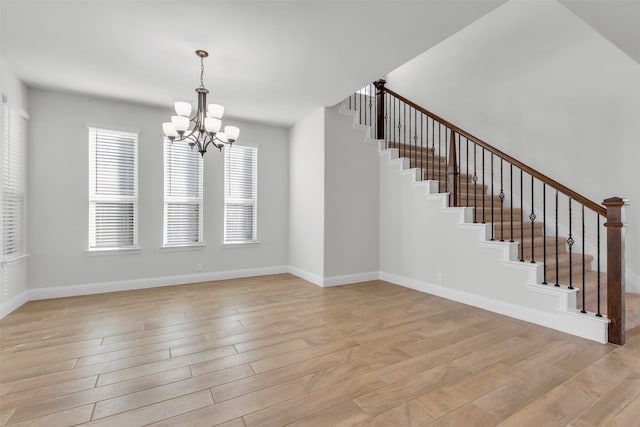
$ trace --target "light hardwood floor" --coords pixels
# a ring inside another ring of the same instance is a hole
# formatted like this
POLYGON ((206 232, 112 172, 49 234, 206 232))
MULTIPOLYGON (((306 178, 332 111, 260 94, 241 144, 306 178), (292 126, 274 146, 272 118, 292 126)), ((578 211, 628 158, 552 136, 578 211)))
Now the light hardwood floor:
POLYGON ((24 426, 105 425, 123 427, 142 425, 304 426, 477 426, 501 424, 511 426, 555 426, 640 425, 640 334, 635 333, 624 347, 602 345, 380 281, 322 289, 287 274, 263 277, 30 302, 0 321, 0 425, 24 426))

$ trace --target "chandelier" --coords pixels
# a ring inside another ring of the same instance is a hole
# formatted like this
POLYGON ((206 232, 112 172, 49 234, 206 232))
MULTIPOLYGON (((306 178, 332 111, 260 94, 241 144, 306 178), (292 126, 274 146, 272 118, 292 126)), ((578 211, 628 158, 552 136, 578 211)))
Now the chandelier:
POLYGON ((203 81, 204 67, 203 60, 208 56, 208 52, 201 50, 196 50, 196 54, 201 60, 200 86, 194 90, 198 95, 198 105, 196 113, 191 117, 192 107, 191 103, 179 101, 174 103, 176 115, 171 117, 171 122, 166 122, 162 124, 164 134, 171 142, 178 141, 186 141, 192 148, 196 147, 203 157, 208 147, 212 145, 221 150, 225 144, 231 145, 239 137, 240 128, 233 126, 224 126, 224 132, 220 132, 222 125, 221 119, 224 113, 224 106, 217 104, 207 104, 207 96, 209 92, 204 86, 203 81))

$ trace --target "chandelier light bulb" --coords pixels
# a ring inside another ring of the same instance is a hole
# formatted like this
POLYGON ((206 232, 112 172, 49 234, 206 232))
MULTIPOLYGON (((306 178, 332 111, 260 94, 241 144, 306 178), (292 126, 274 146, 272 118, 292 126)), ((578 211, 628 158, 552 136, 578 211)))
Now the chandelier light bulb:
POLYGON ((227 138, 227 137, 224 132, 218 132, 216 135, 216 137, 220 142, 225 143, 225 144, 229 142, 227 138))
POLYGON ((211 117, 207 117, 206 119, 205 117, 205 127, 207 132, 211 133, 215 133, 219 132, 220 129, 222 124, 220 119, 211 117))
POLYGON ((178 134, 172 123, 168 122, 166 122, 162 124, 163 131, 165 136, 168 138, 172 139, 178 137, 178 134))
POLYGON ((233 126, 225 126, 224 131, 224 133, 229 141, 229 142, 233 142, 238 138, 240 131, 241 130, 237 127, 233 126))
POLYGON ((175 111, 177 115, 185 117, 189 117, 191 113, 192 109, 192 105, 190 103, 186 102, 179 101, 174 103, 174 105, 175 111))
POLYGON ((223 117, 224 111, 224 106, 217 104, 209 104, 208 107, 208 116, 211 117, 215 118, 220 119, 223 117))
POLYGON ((175 115, 171 117, 171 122, 173 126, 178 133, 184 133, 189 127, 189 118, 187 117, 179 116, 175 115))

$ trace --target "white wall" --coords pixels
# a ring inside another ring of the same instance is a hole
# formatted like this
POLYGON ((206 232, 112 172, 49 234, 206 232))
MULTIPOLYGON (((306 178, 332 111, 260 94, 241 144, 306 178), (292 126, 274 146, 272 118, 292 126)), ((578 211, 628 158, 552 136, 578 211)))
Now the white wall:
MULTIPOLYGON (((640 202, 640 188, 637 184, 636 171, 640 157, 640 66, 561 5, 553 1, 511 1, 389 74, 387 86, 571 188, 599 203, 612 195, 628 198, 635 204, 627 209, 627 278, 634 280, 640 272, 640 210, 634 205, 640 202)), ((629 288, 640 289, 640 284, 628 283, 629 288)))
POLYGON ((289 139, 289 263, 294 273, 317 284, 321 283, 324 275, 324 216, 325 212, 324 191, 324 169, 325 109, 320 109, 314 113, 290 128, 289 139))
POLYGON ((353 128, 353 117, 341 114, 337 106, 325 109, 325 190, 325 224, 324 273, 327 278, 338 276, 356 275, 367 273, 371 276, 377 275, 378 267, 378 211, 379 197, 378 174, 378 143, 364 143, 364 131, 353 128))
POLYGON ((163 190, 163 160, 161 123, 171 116, 171 110, 41 89, 29 89, 31 152, 30 150, 29 245, 32 254, 29 267, 29 288, 46 288, 175 276, 206 280, 210 273, 286 266, 288 259, 288 155, 287 132, 285 128, 227 119, 227 124, 237 124, 242 130, 238 143, 258 145, 258 245, 245 247, 223 247, 223 155, 216 151, 209 151, 204 158, 204 234, 205 248, 188 250, 162 250, 163 190), (93 256, 86 253, 88 242, 88 137, 87 124, 139 130, 139 242, 142 249, 137 253, 93 256), (197 274, 196 264, 202 264, 202 274, 197 274))
MULTIPOLYGON (((26 299, 28 258, 22 258, 21 260, 10 263, 3 263, 0 269, 0 318, 5 314, 20 305, 26 299)), ((28 113, 27 90, 25 86, 17 77, 5 62, 0 57, 0 92, 2 96, 6 96, 7 102, 12 108, 18 108, 28 113)), ((0 118, 0 135, 4 135, 4 120, 0 118)), ((0 149, 0 169, 2 169, 4 164, 3 159, 3 150, 0 149)), ((2 199, 2 193, 0 190, 0 206, 2 199)), ((4 172, 0 170, 0 178, 4 172)), ((27 192, 29 191, 27 181, 27 192)), ((29 251, 28 245, 26 250, 29 251)))

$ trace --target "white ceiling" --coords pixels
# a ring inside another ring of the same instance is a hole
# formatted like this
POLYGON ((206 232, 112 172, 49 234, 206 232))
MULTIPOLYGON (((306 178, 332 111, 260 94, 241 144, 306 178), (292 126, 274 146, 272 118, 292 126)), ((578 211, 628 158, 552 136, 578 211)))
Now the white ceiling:
POLYGON ((561 3, 629 56, 636 62, 640 64, 640 0, 558 0, 561 3))
POLYGON ((170 107, 174 99, 196 99, 194 90, 199 84, 200 61, 193 52, 197 49, 209 50, 210 56, 205 61, 205 85, 211 92, 209 101, 224 104, 229 116, 290 126, 318 108, 335 104, 366 83, 375 80, 438 43, 501 4, 505 0, 383 1, 243 1, 55 0, 1 0, 1 57, 27 85, 59 89, 170 107))
MULTIPOLYGON (((25 83, 31 86, 53 88, 169 107, 175 99, 195 99, 194 89, 199 83, 199 61, 193 52, 197 49, 209 50, 210 56, 205 62, 205 84, 211 92, 210 102, 223 103, 229 116, 290 126, 319 107, 333 105, 366 83, 381 77, 489 12, 507 0, 341 0, 255 1, 167 0, 0 0, 1 48, 0 56, 25 83)), ((640 64, 640 0, 559 0, 566 6, 640 64)))

